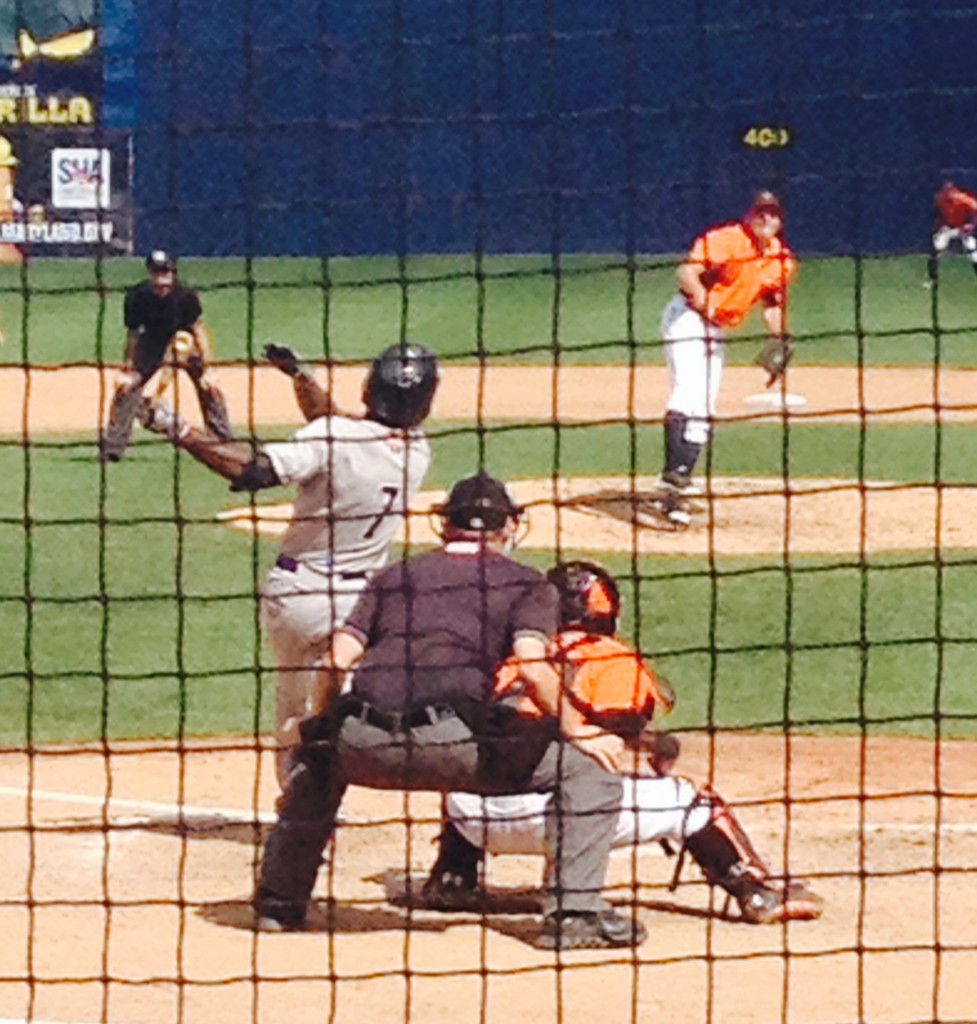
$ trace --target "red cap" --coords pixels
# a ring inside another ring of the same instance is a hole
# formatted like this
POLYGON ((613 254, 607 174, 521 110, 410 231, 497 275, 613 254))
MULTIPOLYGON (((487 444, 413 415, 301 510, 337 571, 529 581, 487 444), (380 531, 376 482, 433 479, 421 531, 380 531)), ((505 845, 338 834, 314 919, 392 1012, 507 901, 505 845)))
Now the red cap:
POLYGON ((756 194, 747 213, 749 215, 765 212, 772 212, 783 219, 783 209, 780 201, 773 191, 763 190, 756 194))

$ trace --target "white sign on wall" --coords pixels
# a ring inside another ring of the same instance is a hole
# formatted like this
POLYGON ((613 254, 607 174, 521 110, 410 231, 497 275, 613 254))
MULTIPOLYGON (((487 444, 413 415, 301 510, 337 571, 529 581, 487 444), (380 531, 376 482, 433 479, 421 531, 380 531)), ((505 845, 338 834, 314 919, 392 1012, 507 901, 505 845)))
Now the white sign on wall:
POLYGON ((60 208, 97 210, 109 208, 111 193, 111 155, 109 149, 97 148, 54 148, 51 153, 51 198, 53 207, 60 208))

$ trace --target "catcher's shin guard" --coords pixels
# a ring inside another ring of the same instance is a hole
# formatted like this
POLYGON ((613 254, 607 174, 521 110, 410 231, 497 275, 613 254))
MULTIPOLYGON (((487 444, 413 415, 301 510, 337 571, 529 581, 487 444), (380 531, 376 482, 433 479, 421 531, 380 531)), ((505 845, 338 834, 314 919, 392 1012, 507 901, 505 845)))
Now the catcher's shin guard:
POLYGON ((718 795, 708 792, 703 796, 712 803, 713 815, 708 825, 686 838, 685 847, 699 865, 709 883, 720 887, 737 903, 744 921, 755 924, 771 924, 791 920, 814 920, 822 914, 822 900, 800 883, 794 881, 784 885, 775 883, 744 829, 729 807, 718 795))
POLYGON ((99 459, 103 462, 115 462, 120 460, 129 446, 133 425, 143 406, 143 398, 140 386, 130 387, 120 386, 115 391, 110 407, 108 423, 101 439, 99 459))
POLYGON ((223 394, 216 385, 207 383, 194 381, 203 419, 208 430, 221 440, 231 440, 233 436, 227 405, 223 394))

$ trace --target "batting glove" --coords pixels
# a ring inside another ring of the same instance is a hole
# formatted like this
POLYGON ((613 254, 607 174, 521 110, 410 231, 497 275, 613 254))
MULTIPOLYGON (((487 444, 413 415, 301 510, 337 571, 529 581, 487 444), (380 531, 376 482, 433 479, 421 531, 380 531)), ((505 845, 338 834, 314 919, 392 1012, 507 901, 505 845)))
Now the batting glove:
POLYGON ((267 360, 288 376, 294 377, 306 369, 295 351, 288 346, 274 343, 265 346, 264 355, 267 360))

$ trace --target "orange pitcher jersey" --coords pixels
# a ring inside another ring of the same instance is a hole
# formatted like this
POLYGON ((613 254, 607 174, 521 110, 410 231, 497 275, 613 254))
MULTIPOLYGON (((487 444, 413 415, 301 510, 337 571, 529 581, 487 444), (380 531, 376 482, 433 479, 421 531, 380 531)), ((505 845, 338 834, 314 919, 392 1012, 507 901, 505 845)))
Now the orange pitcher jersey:
MULTIPOLYGON (((578 631, 568 631, 558 635, 554 641, 550 659, 561 670, 565 686, 582 709, 596 717, 616 713, 630 713, 650 719, 657 703, 669 704, 661 695, 655 676, 647 669, 639 655, 616 638, 589 634, 578 631)), ((516 662, 511 658, 499 666, 496 676, 494 697, 514 699, 520 713, 528 717, 540 717, 542 713, 524 689, 516 662)))
POLYGON ((938 214, 944 224, 952 228, 960 228, 977 217, 977 197, 970 193, 953 185, 945 185, 935 197, 935 203, 938 214))
POLYGON ((758 301, 763 300, 776 305, 782 304, 785 289, 796 273, 796 261, 791 251, 780 238, 772 239, 766 252, 761 252, 757 242, 741 222, 718 226, 695 240, 686 262, 701 265, 701 281, 708 291, 708 317, 716 326, 733 328, 739 325, 758 301))

